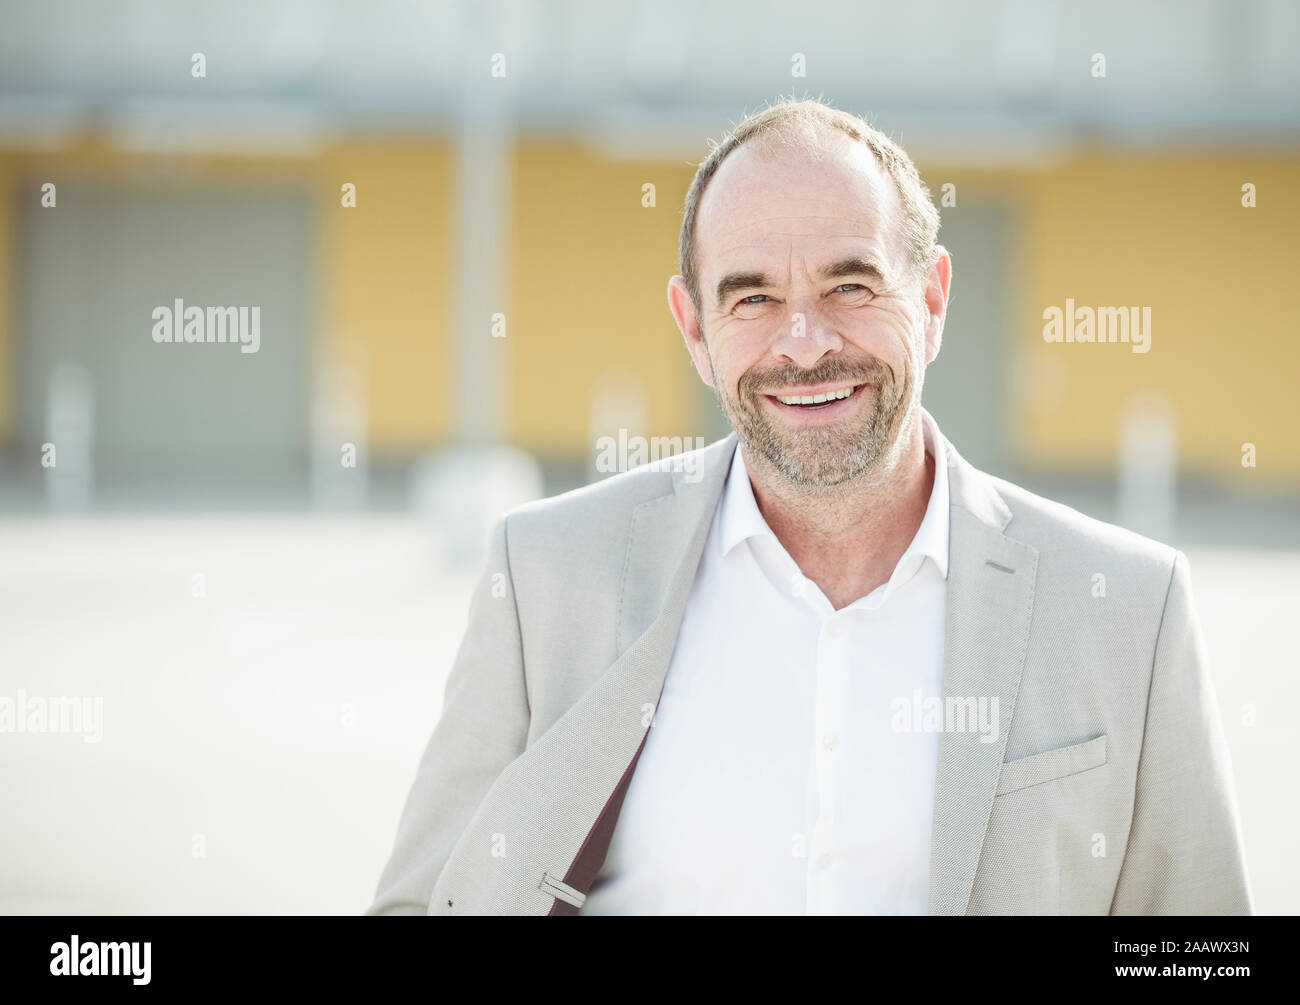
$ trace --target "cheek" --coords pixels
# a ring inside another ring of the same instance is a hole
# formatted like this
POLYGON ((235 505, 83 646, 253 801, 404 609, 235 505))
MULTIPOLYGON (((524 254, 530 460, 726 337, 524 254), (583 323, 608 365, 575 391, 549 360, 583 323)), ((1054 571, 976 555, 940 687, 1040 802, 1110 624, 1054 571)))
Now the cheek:
POLYGON ((718 378, 722 385, 720 389, 724 391, 727 397, 734 398, 738 397, 740 392, 738 386, 741 379, 750 367, 747 363, 732 354, 725 354, 715 361, 718 378))
POLYGON ((909 327, 907 319, 896 312, 874 311, 867 315, 861 315, 854 319, 854 324, 844 329, 849 339, 861 349, 886 362, 892 362, 910 351, 909 327))
POLYGON ((750 369, 762 364, 770 338, 756 330, 758 326, 748 326, 743 330, 733 328, 730 332, 716 334, 713 344, 712 359, 718 380, 724 385, 729 394, 736 395, 739 379, 750 369))
POLYGON ((919 325, 915 316, 910 313, 900 313, 891 320, 891 326, 896 346, 898 351, 911 355, 916 345, 924 339, 924 329, 919 325))

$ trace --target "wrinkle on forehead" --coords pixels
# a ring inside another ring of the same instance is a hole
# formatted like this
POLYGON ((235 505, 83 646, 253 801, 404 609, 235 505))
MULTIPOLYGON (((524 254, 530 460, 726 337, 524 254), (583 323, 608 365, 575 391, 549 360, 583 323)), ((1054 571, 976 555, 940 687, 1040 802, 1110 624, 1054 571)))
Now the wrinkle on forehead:
POLYGON ((697 225, 696 240, 701 266, 710 256, 719 262, 747 250, 793 254, 796 241, 867 241, 894 258, 901 251, 901 236, 890 220, 901 211, 901 201, 892 182, 868 149, 850 145, 851 154, 838 162, 814 161, 796 151, 765 152, 742 147, 724 162, 705 195, 697 225), (778 211, 752 216, 748 213, 765 204, 776 204, 778 211), (848 213, 827 210, 842 204, 848 213), (719 248, 711 254, 709 244, 719 248), (806 205, 808 213, 797 211, 806 205))
POLYGON ((804 217, 785 216, 781 217, 766 217, 729 227, 724 226, 715 233, 722 239, 758 229, 766 234, 770 227, 770 236, 780 238, 846 238, 855 239, 875 237, 881 230, 879 218, 852 219, 841 216, 804 217), (839 230, 812 228, 806 226, 810 221, 826 221, 840 227, 858 225, 861 229, 839 230), (780 226, 784 221, 788 226, 780 226))
MULTIPOLYGON (((756 269, 765 271, 779 259, 785 262, 786 274, 794 274, 798 262, 804 273, 812 274, 810 263, 820 259, 831 260, 857 255, 875 260, 888 273, 894 271, 886 238, 878 232, 803 232, 757 235, 753 239, 725 245, 716 252, 715 261, 718 271, 751 265, 756 269), (817 243, 809 247, 803 238, 811 238, 817 243)), ((723 234, 724 240, 734 235, 723 234)))
MULTIPOLYGON (((758 239, 726 245, 718 250, 718 258, 725 258, 733 253, 747 250, 762 251, 782 250, 793 253, 795 239, 804 238, 813 238, 831 240, 839 240, 866 241, 875 245, 879 235, 874 233, 855 232, 839 233, 804 232, 785 232, 780 234, 762 235, 767 239, 758 239)), ((725 239, 735 235, 725 232, 721 237, 725 239)))

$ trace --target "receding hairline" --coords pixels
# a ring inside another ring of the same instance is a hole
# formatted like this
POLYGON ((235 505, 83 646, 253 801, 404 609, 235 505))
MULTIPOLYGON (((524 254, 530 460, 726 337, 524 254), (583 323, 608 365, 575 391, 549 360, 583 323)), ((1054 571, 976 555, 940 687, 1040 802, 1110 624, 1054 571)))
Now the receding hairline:
MULTIPOLYGON (((814 151, 801 145, 783 142, 779 136, 765 135, 736 148, 718 167, 718 174, 724 170, 727 163, 734 163, 734 157, 744 157, 747 152, 755 158, 774 160, 785 157, 799 158, 807 157, 818 163, 826 162, 829 154, 846 153, 854 157, 860 149, 874 169, 879 173, 880 187, 890 204, 887 208, 893 225, 887 235, 892 242, 902 244, 897 225, 904 210, 902 198, 885 169, 864 145, 841 133, 840 140, 827 140, 814 151), (841 139, 843 144, 836 150, 832 149, 832 144, 839 144, 841 139)), ((716 176, 700 195, 695 217, 695 232, 692 236, 695 255, 698 260, 701 243, 698 221, 704 216, 709 194, 715 191, 716 176)), ((906 257, 905 247, 891 250, 901 250, 906 257)), ((699 289, 701 296, 709 291, 699 289)), ((840 257, 857 258, 853 255, 840 257)))
POLYGON ((743 147, 757 148, 759 155, 790 151, 818 161, 842 152, 844 140, 868 148, 881 171, 891 180, 897 205, 892 233, 901 242, 907 264, 920 274, 933 263, 940 217, 930 198, 929 192, 912 162, 903 149, 859 117, 818 100, 783 100, 743 120, 717 143, 712 144, 708 158, 700 164, 688 192, 679 239, 679 256, 682 273, 698 310, 700 299, 696 234, 700 207, 717 172, 733 152, 743 147))

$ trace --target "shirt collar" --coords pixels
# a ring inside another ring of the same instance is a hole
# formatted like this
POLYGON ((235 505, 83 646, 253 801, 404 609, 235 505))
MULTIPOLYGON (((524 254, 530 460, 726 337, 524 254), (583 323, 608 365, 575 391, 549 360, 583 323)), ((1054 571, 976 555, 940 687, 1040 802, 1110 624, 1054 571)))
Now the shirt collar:
MULTIPOLYGON (((922 421, 926 451, 935 459, 935 475, 927 508, 920 526, 897 565, 891 580, 914 571, 928 556, 943 577, 947 579, 949 548, 949 480, 944 439, 933 417, 922 407, 922 421)), ((745 539, 764 535, 777 540, 759 510, 738 443, 734 452, 721 502, 719 544, 724 557, 745 539)))

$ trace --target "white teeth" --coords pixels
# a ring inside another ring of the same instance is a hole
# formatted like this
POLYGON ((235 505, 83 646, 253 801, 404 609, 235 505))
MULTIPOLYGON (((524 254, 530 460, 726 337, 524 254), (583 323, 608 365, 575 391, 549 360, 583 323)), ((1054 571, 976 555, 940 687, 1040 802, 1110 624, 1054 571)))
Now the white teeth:
POLYGON ((827 401, 844 399, 851 395, 856 387, 849 387, 840 390, 816 395, 790 396, 776 396, 779 401, 788 405, 802 405, 823 403, 827 401))

